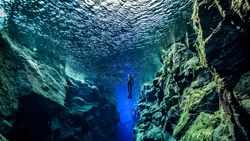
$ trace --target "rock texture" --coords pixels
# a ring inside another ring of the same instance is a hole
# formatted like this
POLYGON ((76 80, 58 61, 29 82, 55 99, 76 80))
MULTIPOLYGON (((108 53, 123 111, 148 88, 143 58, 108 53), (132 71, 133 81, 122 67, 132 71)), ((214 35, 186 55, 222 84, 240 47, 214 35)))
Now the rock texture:
MULTIPOLYGON (((173 44, 163 52, 162 59, 162 67, 151 84, 145 84, 142 89, 138 105, 140 118, 138 123, 134 129, 134 140, 139 141, 151 141, 174 140, 195 141, 206 140, 210 141, 233 140, 250 140, 249 115, 249 83, 250 79, 249 74, 250 66, 249 49, 250 13, 249 1, 236 0, 232 1, 214 0, 195 0, 194 4, 192 17, 194 32, 197 37, 193 48, 189 42, 178 42, 173 44)), ((186 41, 191 41, 187 35, 186 41)))
POLYGON ((36 60, 36 52, 10 39, 6 31, 2 30, 1 32, 0 43, 1 50, 0 51, 0 140, 31 141, 80 141, 115 140, 115 126, 119 121, 119 114, 116 107, 115 97, 113 92, 104 88, 103 86, 95 86, 89 82, 82 82, 65 75, 63 64, 59 64, 56 60, 51 59, 49 64, 43 64, 36 60))

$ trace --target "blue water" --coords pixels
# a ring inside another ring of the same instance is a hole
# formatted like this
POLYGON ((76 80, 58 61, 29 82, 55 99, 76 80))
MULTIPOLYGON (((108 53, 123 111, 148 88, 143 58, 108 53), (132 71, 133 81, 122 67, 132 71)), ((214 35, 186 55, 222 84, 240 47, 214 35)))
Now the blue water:
MULTIPOLYGON (((186 13, 178 9, 183 9, 190 0, 184 0, 180 2, 169 0, 82 0, 69 0, 65 1, 37 0, 28 1, 22 0, 9 0, 7 7, 10 8, 5 8, 2 14, 4 18, 0 21, 4 23, 0 27, 6 26, 8 20, 8 29, 9 33, 14 40, 24 45, 34 51, 39 61, 44 64, 51 64, 52 60, 61 60, 60 64, 66 64, 65 70, 66 74, 75 77, 92 81, 98 85, 105 84, 105 87, 110 87, 115 90, 118 107, 120 114, 121 121, 117 126, 117 136, 119 141, 132 141, 132 128, 136 122, 132 116, 134 104, 138 98, 140 84, 149 81, 154 74, 159 70, 160 66, 159 56, 162 48, 166 48, 166 43, 179 41, 175 33, 176 29, 172 28, 176 23, 186 25, 182 21, 186 21, 179 17, 185 17, 186 13), (131 73, 136 76, 133 88, 133 99, 127 99, 127 73, 131 73)), ((178 35, 185 30, 186 26, 178 28, 178 35)))
POLYGON ((116 141, 132 141, 133 139, 133 128, 135 125, 137 121, 135 117, 133 114, 135 105, 134 105, 137 100, 138 100, 138 96, 140 88, 138 83, 135 83, 133 86, 133 90, 132 99, 128 99, 127 83, 125 82, 116 87, 115 90, 117 103, 119 114, 120 112, 120 122, 116 127, 116 141))

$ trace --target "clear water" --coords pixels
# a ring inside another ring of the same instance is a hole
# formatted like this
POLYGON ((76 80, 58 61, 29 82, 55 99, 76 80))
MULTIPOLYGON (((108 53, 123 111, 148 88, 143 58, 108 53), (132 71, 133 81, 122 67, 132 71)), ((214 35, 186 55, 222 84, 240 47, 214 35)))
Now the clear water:
MULTIPOLYGON (((96 84, 100 83, 115 90, 117 99, 118 107, 121 117, 121 122, 117 127, 117 135, 124 137, 124 140, 129 141, 132 137, 132 128, 134 122, 131 116, 134 102, 138 99, 138 95, 141 84, 151 80, 160 67, 159 57, 162 48, 166 48, 166 44, 177 41, 175 30, 173 25, 182 23, 186 24, 185 20, 191 17, 185 17, 188 11, 183 10, 191 0, 183 0, 182 2, 170 0, 14 0, 4 0, 0 2, 1 7, 5 7, 10 10, 3 11, 0 17, 1 27, 8 25, 11 37, 26 46, 32 49, 38 55, 37 59, 49 65, 51 61, 60 59, 62 64, 66 66, 66 73, 69 75, 78 79, 87 79, 92 81, 96 84), (127 74, 132 74, 136 82, 134 86, 134 95, 132 100, 127 100, 127 74)), ((178 29, 180 34, 185 29, 178 29)))
POLYGON ((120 114, 120 124, 119 122, 116 128, 116 140, 119 141, 132 141, 133 137, 133 128, 137 122, 137 118, 135 115, 137 114, 132 114, 136 111, 134 111, 135 107, 135 103, 138 99, 139 87, 138 83, 134 85, 133 90, 132 99, 128 99, 127 85, 125 84, 123 84, 116 86, 115 90, 116 94, 116 98, 118 105, 118 110, 120 114))
POLYGON ((189 0, 185 0, 182 2, 177 2, 170 0, 60 0, 16 0, 12 5, 13 12, 9 13, 10 17, 8 25, 13 37, 20 42, 33 49, 40 55, 39 57, 42 61, 60 58, 67 66, 72 74, 78 74, 86 79, 91 79, 97 82, 119 82, 123 81, 123 76, 128 70, 138 76, 141 81, 149 80, 159 67, 159 56, 161 49, 165 47, 165 43, 175 39, 173 35, 175 34, 169 26, 182 22, 181 17, 187 13, 180 10, 187 5, 189 0), (49 55, 50 59, 45 58, 45 54, 49 55))

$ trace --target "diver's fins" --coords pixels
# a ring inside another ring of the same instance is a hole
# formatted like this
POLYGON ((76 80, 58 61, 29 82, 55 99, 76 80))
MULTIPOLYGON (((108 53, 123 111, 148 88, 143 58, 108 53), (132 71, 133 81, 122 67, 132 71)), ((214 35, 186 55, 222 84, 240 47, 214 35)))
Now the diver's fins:
POLYGON ((132 99, 132 95, 130 93, 128 96, 129 99, 132 99))

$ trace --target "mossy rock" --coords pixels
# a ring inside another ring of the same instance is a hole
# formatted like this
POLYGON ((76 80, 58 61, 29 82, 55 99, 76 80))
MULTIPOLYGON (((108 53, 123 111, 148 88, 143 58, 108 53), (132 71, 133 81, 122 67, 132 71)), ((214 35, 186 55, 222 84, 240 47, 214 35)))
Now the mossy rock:
POLYGON ((250 114, 250 94, 249 96, 250 90, 250 71, 248 72, 243 75, 242 76, 240 80, 236 86, 234 90, 234 93, 236 97, 240 104, 247 113, 250 114))
POLYGON ((0 141, 8 141, 8 139, 6 139, 1 133, 0 135, 0 141))
POLYGON ((175 136, 177 136, 178 133, 182 131, 181 130, 185 127, 188 122, 188 121, 190 118, 190 116, 188 112, 184 112, 183 114, 182 112, 181 118, 179 120, 177 125, 175 126, 173 134, 175 136))
MULTIPOLYGON (((191 108, 195 105, 199 104, 199 103, 202 99, 202 98, 208 94, 210 94, 213 90, 214 92, 215 86, 215 82, 210 82, 209 84, 199 88, 193 89, 194 88, 190 87, 185 90, 180 104, 182 105, 184 111, 188 111, 192 109, 191 108)), ((192 86, 193 83, 197 83, 195 81, 190 85, 192 86)))
POLYGON ((250 114, 250 99, 245 99, 247 100, 242 100, 241 103, 241 105, 248 114, 250 114))
POLYGON ((213 133, 213 141, 232 141, 236 140, 235 135, 234 126, 231 121, 228 121, 230 120, 226 118, 222 120, 218 126, 219 127, 216 127, 213 133))
POLYGON ((183 141, 212 141, 214 129, 217 127, 220 121, 219 115, 218 113, 212 114, 200 113, 200 114, 196 119, 192 125, 189 129, 181 139, 183 141))

